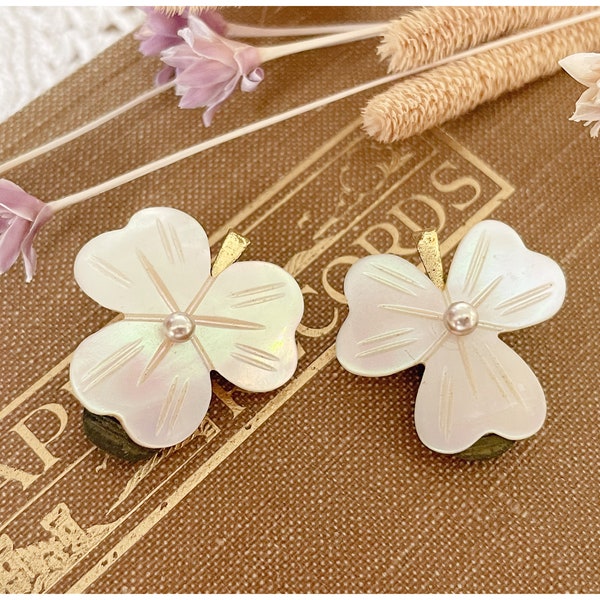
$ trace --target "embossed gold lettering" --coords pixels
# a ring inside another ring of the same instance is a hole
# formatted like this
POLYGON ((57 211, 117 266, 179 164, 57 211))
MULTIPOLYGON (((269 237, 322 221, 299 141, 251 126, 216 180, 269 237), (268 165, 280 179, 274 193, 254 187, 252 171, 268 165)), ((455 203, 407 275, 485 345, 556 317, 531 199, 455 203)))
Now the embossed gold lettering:
POLYGON ((10 431, 15 433, 20 436, 23 440, 43 462, 44 467, 41 473, 31 473, 12 467, 6 465, 0 464, 0 476, 6 479, 20 482, 24 490, 28 487, 60 459, 52 454, 46 447, 55 440, 62 434, 66 427, 68 419, 66 411, 60 404, 54 403, 50 403, 35 409, 17 423, 10 431), (27 423, 33 415, 41 411, 51 412, 59 420, 59 427, 57 432, 51 437, 45 441, 40 440, 31 430, 27 425, 27 423))
POLYGON ((0 536, 0 589, 2 593, 13 594, 28 592, 30 591, 30 582, 33 577, 33 573, 28 568, 26 563, 15 551, 12 541, 5 533, 0 536))
POLYGON ((233 390, 229 391, 225 390, 217 381, 213 381, 212 387, 214 395, 231 411, 233 418, 236 418, 239 414, 245 410, 245 407, 240 405, 233 399, 232 394, 233 390))
MULTIPOLYGON (((404 227, 413 232, 434 228, 439 232, 444 227, 446 220, 446 215, 442 204, 430 196, 423 194, 414 194, 392 207, 387 214, 397 218, 404 227), (407 206, 411 203, 419 203, 428 207, 433 213, 433 220, 417 223, 407 212, 407 206)), ((416 248, 414 244, 404 247, 401 242, 401 230, 395 225, 389 222, 382 222, 369 227, 355 240, 354 244, 359 246, 372 255, 389 253, 401 256, 416 254, 416 248), (376 247, 373 234, 382 231, 391 242, 384 247, 376 247)))
POLYGON ((29 473, 25 471, 6 465, 0 463, 0 477, 6 480, 19 482, 21 484, 23 489, 25 489, 31 485, 40 475, 40 474, 29 473))
POLYGON ((412 250, 408 251, 400 246, 400 239, 398 229, 393 225, 384 221, 370 227, 355 240, 354 244, 360 246, 371 255, 389 253, 406 254, 414 251, 412 250), (386 248, 379 249, 372 243, 368 239, 370 235, 379 230, 385 232, 391 239, 391 244, 386 248))
POLYGON ((336 258, 329 263, 324 269, 322 273, 322 282, 325 290, 330 297, 341 304, 347 304, 344 294, 333 287, 328 280, 329 272, 335 267, 339 265, 346 265, 350 266, 358 260, 358 257, 349 255, 345 255, 336 258))
POLYGON ((480 198, 482 191, 480 183, 474 177, 468 176, 459 177, 450 182, 446 183, 441 182, 438 178, 438 174, 442 171, 449 170, 457 171, 457 167, 450 161, 445 161, 430 174, 430 179, 434 187, 439 191, 445 193, 453 193, 465 187, 471 187, 474 192, 470 199, 463 202, 450 204, 454 208, 462 211, 470 206, 480 198))
MULTIPOLYGON (((301 335, 312 338, 316 338, 325 336, 335 329, 335 328, 338 323, 339 312, 336 306, 333 309, 333 317, 325 327, 317 328, 309 327, 301 323, 297 328, 297 332, 301 335)), ((302 293, 307 295, 312 294, 319 294, 316 290, 309 285, 305 285, 302 289, 302 293)))
MULTIPOLYGON (((429 229, 436 229, 438 233, 444 228, 446 220, 446 216, 444 208, 442 204, 430 196, 425 194, 414 194, 395 205, 388 213, 394 216, 400 220, 402 224, 409 228, 413 232, 417 232, 429 229), (425 222, 416 223, 407 213, 404 209, 407 204, 412 203, 420 203, 430 208, 433 212, 435 222, 428 220, 425 222)), ((413 254, 417 251, 414 245, 405 250, 410 250, 413 254)))

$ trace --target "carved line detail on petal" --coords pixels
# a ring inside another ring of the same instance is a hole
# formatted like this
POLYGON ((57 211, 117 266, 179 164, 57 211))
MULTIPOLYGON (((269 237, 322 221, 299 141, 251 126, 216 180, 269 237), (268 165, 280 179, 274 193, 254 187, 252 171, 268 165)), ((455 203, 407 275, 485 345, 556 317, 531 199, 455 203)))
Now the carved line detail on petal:
MULTIPOLYGON (((245 354, 234 352, 230 354, 231 357, 249 365, 254 366, 266 371, 273 372, 277 371, 277 367, 259 358, 259 357, 266 358, 263 354, 259 354, 260 350, 240 344, 235 344, 239 349, 244 351, 245 354)), ((280 361, 277 357, 271 355, 267 360, 273 360, 280 361)))
POLYGON ((214 366, 210 358, 201 343, 197 336, 198 335, 193 335, 190 341, 191 341, 194 347, 205 364, 209 371, 214 370, 214 366))
POLYGON ((176 405, 173 410, 171 414, 171 418, 169 424, 169 432, 171 433, 179 416, 184 401, 189 391, 189 387, 190 379, 188 378, 184 383, 181 391, 176 405))
POLYGON ((359 345, 367 344, 372 342, 379 341, 414 331, 414 328, 405 328, 391 331, 366 338, 357 342, 358 346, 359 345))
MULTIPOLYGON (((386 274, 396 278, 403 282, 421 289, 425 289, 425 286, 400 272, 385 265, 373 264, 372 267, 386 274)), ((398 283, 376 274, 364 272, 363 275, 373 280, 413 296, 417 295, 415 291, 405 288, 398 283)))
POLYGON ((246 344, 239 343, 235 343, 235 346, 239 349, 243 351, 261 358, 271 361, 279 362, 280 359, 275 355, 259 348, 254 347, 246 344))
POLYGON ((484 347, 493 364, 496 368, 502 380, 511 394, 520 405, 528 412, 532 412, 517 389, 503 366, 486 343, 484 347))
POLYGON ((477 388, 475 384, 475 380, 473 371, 471 363, 468 354, 465 342, 462 338, 457 338, 457 342, 460 354, 468 381, 474 396, 477 401, 478 399, 478 393, 477 388))
POLYGON ((159 235, 168 260, 171 264, 175 264, 175 258, 178 258, 179 262, 184 263, 183 247, 176 230, 171 222, 169 223, 167 232, 167 228, 161 219, 157 218, 156 223, 159 235))
POLYGON ((170 386, 165 399, 161 408, 161 411, 158 418, 155 430, 155 435, 159 435, 163 427, 169 409, 173 400, 177 386, 178 379, 178 375, 175 375, 170 386))
MULTIPOLYGON (((196 326, 201 326, 217 328, 245 330, 263 330, 267 327, 260 323, 242 320, 219 316, 201 315, 193 315, 192 318, 196 326)), ((162 323, 165 319, 165 314, 141 314, 126 314, 123 318, 124 321, 150 322, 162 323)))
POLYGON ((159 365, 162 360, 166 357, 173 344, 169 339, 164 339, 158 347, 146 366, 140 375, 137 383, 138 387, 143 384, 159 365))
POLYGON ((123 321, 151 322, 158 322, 162 323, 165 319, 166 314, 141 314, 123 314, 123 321))
POLYGON ((278 289, 285 287, 286 283, 284 282, 278 282, 276 283, 268 284, 251 288, 249 288, 239 291, 230 293, 230 297, 237 298, 255 294, 256 293, 261 293, 278 289))
POLYGON ((131 359, 139 353, 143 348, 142 337, 125 345, 103 360, 85 374, 81 379, 82 385, 82 391, 86 392, 102 380, 127 363, 131 359))
POLYGON ((503 382, 490 358, 489 347, 485 346, 488 356, 484 356, 482 352, 477 348, 474 349, 475 352, 485 366, 488 373, 496 385, 504 400, 505 400, 509 407, 514 406, 516 402, 515 399, 510 397, 509 390, 505 389, 503 382))
POLYGON ((476 308, 484 302, 485 300, 493 291, 503 279, 503 275, 499 275, 486 286, 475 296, 471 302, 471 305, 476 308))
POLYGON ((419 360, 420 363, 425 364, 432 355, 446 339, 450 334, 450 332, 446 331, 435 341, 426 349, 419 360))
POLYGON ((276 300, 286 297, 286 293, 278 293, 280 294, 275 294, 259 296, 230 306, 237 309, 270 302, 276 300))
POLYGON ((554 285, 551 283, 547 283, 512 297, 502 302, 494 307, 498 310, 503 309, 500 314, 503 316, 517 312, 533 304, 536 304, 544 300, 552 295, 551 289, 554 285))
POLYGON ((194 315, 193 320, 197 326, 202 326, 228 329, 249 330, 262 330, 266 329, 264 324, 219 316, 212 316, 194 315))
POLYGON ((209 276, 204 282, 197 293, 187 308, 185 312, 188 314, 194 314, 198 308, 215 281, 215 278, 209 276))
POLYGON ((401 305, 387 304, 380 304, 377 308, 382 308, 388 310, 405 313, 410 315, 433 319, 442 320, 444 314, 434 311, 401 305))
POLYGON ((464 289, 466 293, 471 294, 475 287, 482 270, 489 248, 489 238, 485 232, 481 234, 478 240, 467 271, 464 284, 464 289))
POLYGON ((187 378, 178 392, 178 384, 179 376, 175 375, 163 404, 156 427, 155 434, 158 436, 162 430, 169 416, 168 430, 170 434, 173 430, 178 418, 184 401, 189 391, 189 378, 187 378))
POLYGON ((139 260, 159 294, 171 312, 178 312, 179 310, 176 303, 169 290, 160 277, 158 273, 152 264, 140 249, 136 249, 136 253, 139 260))
POLYGON ((184 249, 176 229, 171 222, 169 225, 169 230, 173 244, 181 263, 185 263, 184 249))
POLYGON ((480 328, 486 329, 498 332, 500 332, 504 331, 504 327, 487 321, 479 321, 477 327, 480 328))
POLYGON ((374 267, 379 270, 383 272, 398 278, 399 279, 414 286, 422 289, 426 289, 426 287, 413 279, 396 270, 384 265, 375 264, 374 267))
POLYGON ((414 296, 418 295, 414 291, 402 286, 398 283, 376 274, 365 272, 364 271, 363 275, 368 278, 372 280, 383 284, 402 292, 414 296))
POLYGON ((168 261, 172 264, 174 264, 174 257, 170 242, 167 237, 167 233, 164 225, 162 221, 157 218, 156 220, 156 224, 161 242, 165 251, 168 261))
POLYGON ((126 288, 130 287, 132 283, 120 270, 106 261, 94 255, 90 255, 88 258, 88 263, 94 268, 102 274, 109 277, 122 286, 126 288))
POLYGON ((410 339, 400 340, 395 342, 391 342, 387 344, 383 344, 374 348, 368 349, 360 352, 356 354, 356 358, 359 358, 375 354, 383 353, 389 351, 408 345, 419 340, 416 338, 408 338, 410 339))
POLYGON ((445 439, 448 440, 450 436, 452 424, 453 393, 452 386, 452 381, 448 373, 447 367, 444 367, 442 372, 440 396, 439 415, 439 426, 444 435, 445 439))

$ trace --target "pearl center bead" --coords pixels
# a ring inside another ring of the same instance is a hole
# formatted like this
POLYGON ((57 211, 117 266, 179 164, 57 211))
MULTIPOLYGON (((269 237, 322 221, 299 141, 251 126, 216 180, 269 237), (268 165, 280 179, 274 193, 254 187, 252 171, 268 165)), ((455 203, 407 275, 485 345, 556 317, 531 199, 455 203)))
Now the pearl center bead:
POLYGON ((474 331, 477 326, 479 319, 476 309, 470 304, 466 302, 460 301, 450 304, 444 314, 443 318, 446 328, 452 333, 456 335, 466 335, 474 331))
POLYGON ((173 342, 184 342, 189 340, 193 335, 195 328, 195 324, 191 317, 187 314, 182 312, 174 312, 166 317, 163 322, 163 331, 168 339, 173 342))

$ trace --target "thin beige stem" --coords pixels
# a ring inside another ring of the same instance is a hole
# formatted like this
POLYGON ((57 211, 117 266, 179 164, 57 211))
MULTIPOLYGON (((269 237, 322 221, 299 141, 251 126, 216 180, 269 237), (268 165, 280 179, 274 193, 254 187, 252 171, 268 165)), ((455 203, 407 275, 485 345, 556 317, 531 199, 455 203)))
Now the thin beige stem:
POLYGON ((387 23, 379 23, 362 28, 331 35, 321 36, 307 40, 269 47, 262 47, 258 48, 262 61, 265 62, 300 52, 353 42, 378 36, 383 34, 388 27, 387 23))
POLYGON ((98 118, 64 135, 54 139, 49 142, 16 157, 0 165, 0 174, 18 166, 34 158, 57 148, 99 127, 105 123, 122 114, 151 98, 158 95, 174 86, 175 82, 171 81, 161 86, 153 88, 143 93, 135 98, 98 118))
MULTIPOLYGON (((375 25, 378 23, 354 23, 331 25, 323 25, 292 27, 262 27, 233 23, 228 23, 226 27, 226 32, 228 36, 234 37, 255 38, 278 37, 296 37, 316 35, 324 35, 342 33, 357 30, 375 25)), ((379 23, 382 27, 388 25, 387 23, 379 23)))
POLYGON ((49 203, 54 212, 113 189, 148 174, 206 150, 289 119, 370 89, 447 64, 454 61, 485 52, 491 49, 503 46, 575 24, 600 17, 600 9, 588 13, 485 44, 402 73, 388 75, 342 91, 242 127, 185 149, 153 162, 95 186, 49 203))
POLYGON ((286 120, 377 86, 396 81, 402 75, 394 74, 353 87, 334 94, 239 128, 180 151, 138 168, 112 179, 82 191, 48 203, 55 212, 113 189, 148 174, 206 150, 286 120))

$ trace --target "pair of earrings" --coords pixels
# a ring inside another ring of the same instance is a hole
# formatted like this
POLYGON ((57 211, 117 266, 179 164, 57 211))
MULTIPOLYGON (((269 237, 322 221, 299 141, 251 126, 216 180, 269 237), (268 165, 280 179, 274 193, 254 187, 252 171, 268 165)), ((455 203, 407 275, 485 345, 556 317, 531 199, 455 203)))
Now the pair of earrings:
MULTIPOLYGON (((100 235, 83 246, 75 261, 75 278, 84 292, 103 306, 123 314, 123 319, 112 323, 82 342, 73 355, 70 371, 72 390, 90 414, 115 417, 135 444, 147 448, 166 448, 184 441, 198 428, 208 409, 212 393, 210 373, 214 369, 239 388, 253 392, 270 392, 291 379, 298 364, 295 333, 303 314, 302 292, 293 277, 273 263, 237 260, 248 243, 242 236, 230 232, 212 266, 207 235, 196 219, 174 208, 160 207, 138 211, 125 228, 100 235)), ((498 334, 543 322, 557 312, 565 299, 565 278, 559 266, 549 258, 528 250, 514 230, 498 221, 484 221, 471 228, 458 247, 445 284, 437 240, 422 237, 418 247, 429 277, 408 261, 393 255, 374 255, 359 260, 349 269, 344 287, 350 313, 339 331, 336 344, 338 360, 346 370, 361 376, 387 376, 420 363, 426 366, 416 401, 415 422, 419 437, 427 447, 445 454, 461 453, 490 433, 513 441, 531 436, 541 427, 545 417, 545 395, 534 373, 518 355, 498 338, 498 334)))

